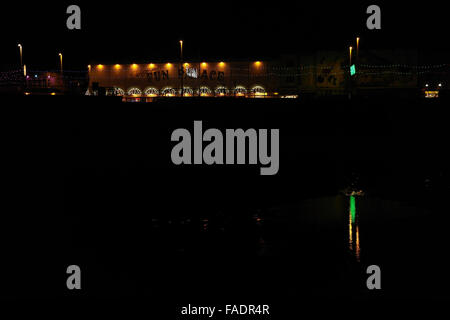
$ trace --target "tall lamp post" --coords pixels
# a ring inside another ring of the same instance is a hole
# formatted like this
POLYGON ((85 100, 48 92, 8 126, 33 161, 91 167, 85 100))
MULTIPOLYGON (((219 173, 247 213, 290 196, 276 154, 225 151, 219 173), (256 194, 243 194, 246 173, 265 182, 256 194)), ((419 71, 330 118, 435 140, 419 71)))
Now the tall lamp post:
POLYGON ((63 58, 62 53, 59 53, 60 61, 60 70, 62 76, 63 73, 63 58))
MULTIPOLYGON (((23 71, 24 69, 23 66, 23 48, 21 44, 18 44, 20 57, 20 66, 23 71)), ((24 71, 24 75, 25 75, 25 71, 24 71)))
POLYGON ((181 73, 181 97, 185 96, 184 95, 184 91, 183 82, 184 74, 183 57, 183 40, 180 40, 180 55, 181 73))
MULTIPOLYGON (((352 76, 350 71, 349 76, 349 99, 351 99, 352 93, 352 76)), ((351 68, 352 64, 352 52, 353 48, 351 45, 349 48, 349 65, 351 68)))

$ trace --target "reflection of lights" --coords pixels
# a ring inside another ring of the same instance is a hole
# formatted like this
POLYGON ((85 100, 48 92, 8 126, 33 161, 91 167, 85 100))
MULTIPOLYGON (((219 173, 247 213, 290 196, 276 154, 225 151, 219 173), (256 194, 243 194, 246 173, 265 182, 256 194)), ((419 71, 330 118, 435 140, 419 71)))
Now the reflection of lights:
POLYGON ((355 222, 356 212, 356 207, 355 198, 354 196, 350 196, 350 212, 353 224, 355 222))
POLYGON ((353 243, 352 226, 352 218, 350 213, 349 215, 349 248, 352 252, 353 250, 353 243))
POLYGON ((355 252, 358 263, 360 260, 360 252, 359 235, 359 226, 357 223, 356 228, 356 252, 355 252))

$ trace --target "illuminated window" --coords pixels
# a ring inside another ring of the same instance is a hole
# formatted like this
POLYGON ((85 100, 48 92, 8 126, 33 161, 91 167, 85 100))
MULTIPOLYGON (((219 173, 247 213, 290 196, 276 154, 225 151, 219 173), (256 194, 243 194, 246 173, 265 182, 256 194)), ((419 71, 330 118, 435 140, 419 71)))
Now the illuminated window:
POLYGON ((267 95, 266 91, 265 90, 262 86, 255 86, 251 89, 251 93, 256 97, 262 97, 267 95))
POLYGON ((188 87, 184 87, 183 90, 183 96, 189 97, 193 96, 193 92, 194 93, 192 89, 193 88, 188 87))
POLYGON ((247 94, 247 89, 245 87, 241 86, 236 86, 236 88, 234 90, 235 95, 238 96, 245 96, 246 92, 247 94))
POLYGON ((148 87, 150 88, 146 88, 144 92, 144 95, 151 97, 155 97, 158 96, 159 92, 159 90, 153 87, 148 87))
POLYGON ((163 96, 172 97, 170 96, 175 96, 176 94, 176 90, 170 87, 167 87, 161 90, 161 95, 163 96))
POLYGON ((125 95, 125 91, 121 88, 114 88, 114 94, 117 96, 123 96, 125 95))
POLYGON ((226 87, 222 86, 221 86, 217 88, 216 87, 215 93, 216 95, 221 96, 225 96, 227 95, 229 91, 226 87))
POLYGON ((439 91, 425 91, 425 98, 438 98, 439 94, 439 91))
POLYGON ((205 86, 201 86, 197 92, 198 93, 200 93, 200 96, 211 96, 212 92, 211 89, 205 86))
POLYGON ((134 87, 132 89, 131 87, 128 91, 128 95, 132 96, 131 95, 137 96, 140 95, 138 96, 142 95, 142 91, 138 88, 134 87))

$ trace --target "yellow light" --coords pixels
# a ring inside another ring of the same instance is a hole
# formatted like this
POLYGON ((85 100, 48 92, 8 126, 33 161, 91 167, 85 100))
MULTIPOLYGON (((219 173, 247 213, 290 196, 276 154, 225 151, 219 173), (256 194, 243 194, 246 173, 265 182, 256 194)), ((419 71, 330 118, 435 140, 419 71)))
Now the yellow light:
POLYGON ((137 64, 132 64, 132 68, 135 69, 139 68, 138 67, 137 64))
POLYGON ((100 64, 96 67, 100 70, 103 70, 104 66, 101 64, 100 64))
POLYGON ((202 67, 206 67, 207 65, 206 61, 205 63, 204 61, 201 65, 202 67))
POLYGON ((120 69, 121 67, 121 65, 120 64, 116 64, 115 67, 115 69, 120 69))
POLYGON ((256 61, 255 64, 258 68, 261 64, 261 61, 256 61))
POLYGON ((224 62, 220 62, 219 65, 221 67, 222 67, 226 64, 224 62))
POLYGON ((184 63, 184 66, 187 67, 189 66, 189 63, 184 63))
POLYGON ((30 95, 30 92, 26 92, 23 94, 27 95, 30 95))
POLYGON ((166 65, 169 69, 172 65, 171 63, 167 63, 166 65))
POLYGON ((153 68, 156 66, 152 63, 150 63, 149 66, 149 68, 153 68))
POLYGON ((55 92, 52 92, 51 95, 54 96, 55 94, 55 92))

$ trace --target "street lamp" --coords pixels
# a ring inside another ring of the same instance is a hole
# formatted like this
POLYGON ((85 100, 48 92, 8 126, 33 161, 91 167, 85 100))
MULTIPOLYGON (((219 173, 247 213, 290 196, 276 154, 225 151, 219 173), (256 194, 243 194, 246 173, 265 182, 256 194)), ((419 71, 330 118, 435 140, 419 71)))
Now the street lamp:
POLYGON ((181 73, 181 97, 185 96, 184 95, 183 79, 184 75, 183 57, 183 40, 181 40, 179 41, 180 45, 180 55, 181 73))
POLYGON ((59 53, 60 61, 60 71, 62 75, 63 73, 63 58, 62 53, 59 53))
POLYGON ((359 61, 359 45, 360 37, 357 37, 356 40, 356 63, 360 62, 359 61))
POLYGON ((350 67, 352 64, 352 51, 353 47, 351 45, 349 48, 349 55, 350 67))

